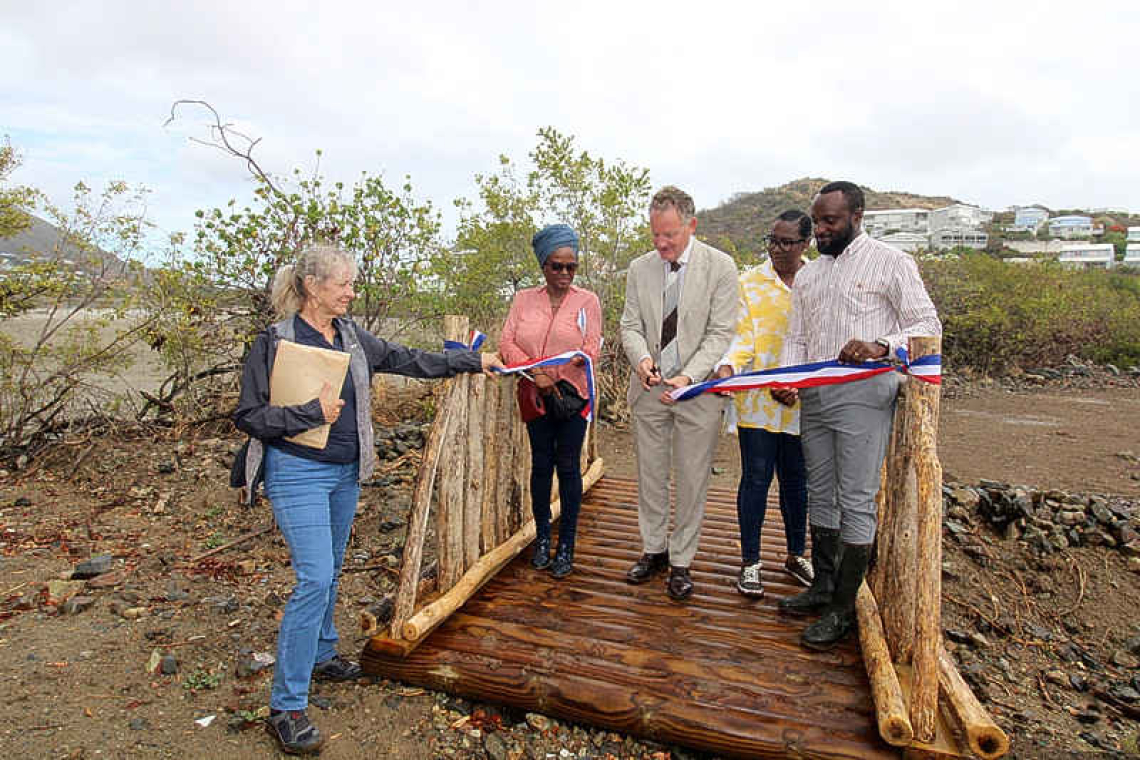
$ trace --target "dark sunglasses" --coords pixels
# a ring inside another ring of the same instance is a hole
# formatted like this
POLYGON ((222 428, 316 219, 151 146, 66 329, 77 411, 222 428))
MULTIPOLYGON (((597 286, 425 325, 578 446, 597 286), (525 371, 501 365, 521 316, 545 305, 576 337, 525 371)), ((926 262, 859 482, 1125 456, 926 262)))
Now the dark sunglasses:
POLYGON ((768 235, 764 238, 769 245, 774 247, 788 249, 807 242, 807 238, 789 239, 779 238, 773 235, 768 235))
POLYGON ((579 266, 577 262, 562 263, 558 262, 551 262, 547 265, 553 273, 557 273, 566 272, 571 274, 575 273, 579 266))

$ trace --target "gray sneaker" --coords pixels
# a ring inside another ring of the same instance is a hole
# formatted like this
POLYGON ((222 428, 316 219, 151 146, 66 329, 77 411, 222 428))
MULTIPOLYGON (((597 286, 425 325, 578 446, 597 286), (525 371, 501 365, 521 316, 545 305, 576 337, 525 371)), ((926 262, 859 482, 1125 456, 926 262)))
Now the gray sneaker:
POLYGON ((739 593, 747 597, 754 598, 760 598, 764 596, 764 590, 761 578, 761 561, 755 563, 742 566, 736 584, 737 589, 739 593))
POLYGON ((805 587, 810 587, 814 579, 814 574, 811 563, 801 555, 788 555, 784 565, 784 570, 805 587))
POLYGON ((270 717, 265 722, 266 730, 276 741, 280 749, 287 754, 298 755, 319 754, 324 740, 316 726, 310 723, 305 711, 271 711, 270 717))

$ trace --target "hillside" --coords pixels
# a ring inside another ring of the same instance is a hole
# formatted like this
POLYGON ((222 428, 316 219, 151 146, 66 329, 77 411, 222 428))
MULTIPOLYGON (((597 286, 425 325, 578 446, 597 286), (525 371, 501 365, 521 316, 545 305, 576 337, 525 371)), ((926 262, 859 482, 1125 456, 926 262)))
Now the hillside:
POLYGON ((0 238, 0 269, 15 265, 30 259, 54 259, 58 257, 70 262, 80 270, 93 271, 93 264, 98 261, 107 261, 113 269, 121 267, 123 262, 113 255, 98 248, 83 248, 68 240, 64 231, 47 221, 34 215, 30 215, 31 225, 21 232, 6 238, 0 238))
MULTIPOLYGON (((759 192, 739 193, 720 206, 698 212, 698 237, 726 250, 749 254, 762 252, 764 248, 762 239, 779 213, 789 209, 801 209, 807 211, 816 192, 830 180, 819 178, 802 178, 774 188, 767 188, 759 192)), ((877 191, 864 186, 868 210, 895 208, 937 208, 958 202, 954 198, 938 196, 925 196, 896 191, 877 191)))

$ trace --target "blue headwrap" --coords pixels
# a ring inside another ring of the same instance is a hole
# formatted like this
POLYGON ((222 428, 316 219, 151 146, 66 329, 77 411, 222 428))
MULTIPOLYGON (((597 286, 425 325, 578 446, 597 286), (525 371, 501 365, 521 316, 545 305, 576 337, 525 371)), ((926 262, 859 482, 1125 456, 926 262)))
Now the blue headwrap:
POLYGON ((552 252, 563 247, 572 247, 576 257, 579 251, 579 238, 575 231, 569 226, 565 224, 552 224, 545 227, 534 235, 532 242, 533 249, 540 266, 544 266, 545 262, 552 252))

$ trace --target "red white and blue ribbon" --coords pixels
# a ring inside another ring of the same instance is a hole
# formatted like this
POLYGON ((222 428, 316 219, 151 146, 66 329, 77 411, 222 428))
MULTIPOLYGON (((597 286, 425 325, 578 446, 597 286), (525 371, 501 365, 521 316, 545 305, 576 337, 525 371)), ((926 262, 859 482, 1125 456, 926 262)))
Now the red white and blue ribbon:
POLYGON ((582 357, 585 362, 585 370, 587 382, 588 400, 588 405, 583 411, 583 416, 592 421, 594 414, 596 398, 594 375, 592 361, 588 354, 580 350, 573 350, 531 361, 506 366, 503 370, 494 370, 503 374, 524 374, 535 368, 559 366, 569 364, 576 357, 582 357))
POLYGON ((466 349, 469 350, 478 350, 486 339, 486 335, 476 329, 471 329, 468 342, 444 340, 444 350, 466 349))
POLYGON ((941 355, 928 355, 909 362, 906 350, 900 347, 896 353, 898 361, 870 361, 859 364, 844 364, 834 360, 748 372, 726 378, 712 380, 676 389, 670 393, 674 400, 685 400, 707 392, 741 392, 763 388, 803 388, 852 382, 892 371, 898 371, 933 384, 941 384, 941 355))

